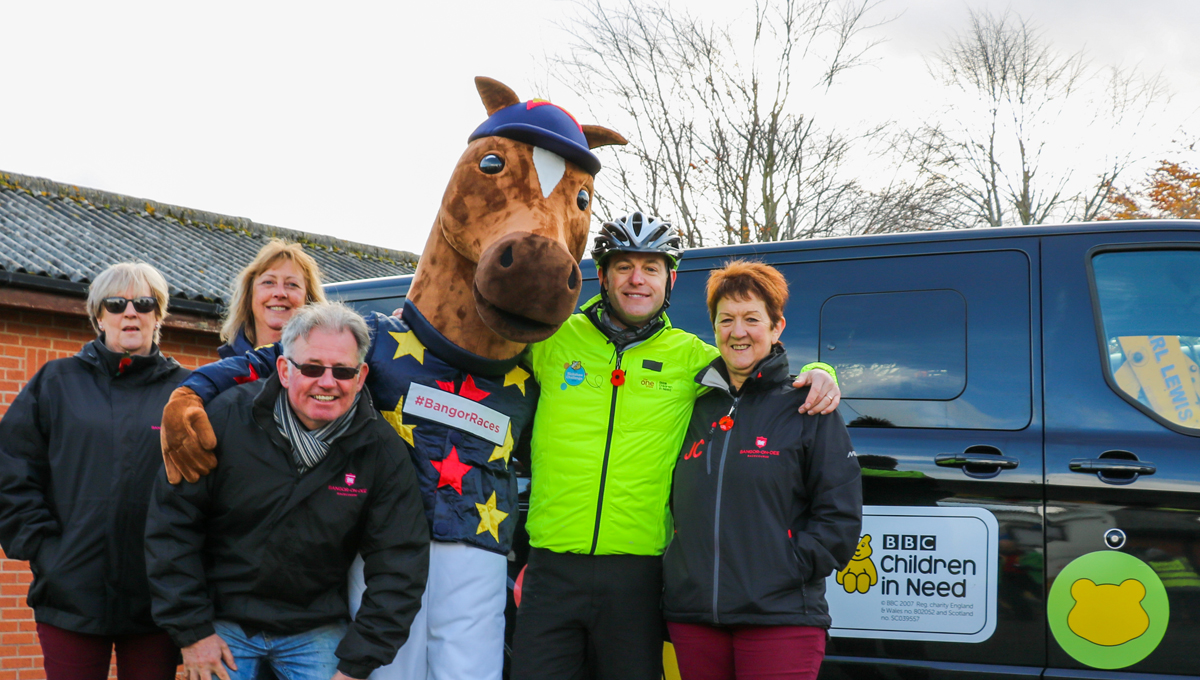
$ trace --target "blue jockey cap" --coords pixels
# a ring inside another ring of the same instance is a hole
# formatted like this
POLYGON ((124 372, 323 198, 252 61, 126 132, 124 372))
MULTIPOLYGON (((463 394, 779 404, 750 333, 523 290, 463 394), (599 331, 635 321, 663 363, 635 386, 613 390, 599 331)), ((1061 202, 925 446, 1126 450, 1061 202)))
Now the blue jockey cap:
POLYGON ((601 168, 600 160, 590 149, 582 128, 572 115, 560 107, 544 100, 535 99, 505 107, 495 112, 474 131, 469 138, 469 142, 488 136, 499 136, 537 146, 557 154, 572 162, 594 176, 601 168))

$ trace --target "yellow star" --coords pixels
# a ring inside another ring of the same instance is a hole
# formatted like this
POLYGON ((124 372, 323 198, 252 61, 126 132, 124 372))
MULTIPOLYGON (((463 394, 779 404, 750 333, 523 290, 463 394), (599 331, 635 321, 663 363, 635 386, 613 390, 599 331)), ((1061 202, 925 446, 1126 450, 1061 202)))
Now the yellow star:
POLYGON ((523 396, 527 393, 525 383, 527 379, 531 377, 529 373, 517 365, 510 372, 505 375, 504 387, 515 385, 519 388, 523 396))
POLYGON ((394 410, 390 411, 380 411, 384 418, 409 445, 410 447, 414 446, 413 431, 417 425, 405 425, 403 421, 402 411, 403 407, 403 397, 401 397, 394 410))
POLYGON ((476 507, 481 516, 481 520, 477 530, 477 534, 481 534, 485 531, 489 531, 495 540, 499 541, 498 531, 500 525, 509 514, 501 511, 496 508, 496 493, 494 490, 486 504, 476 503, 476 507))
POLYGON ((423 366, 425 348, 412 332, 398 333, 389 331, 389 334, 397 341, 398 346, 393 359, 398 359, 404 356, 409 355, 413 356, 423 366))
POLYGON ((493 452, 487 462, 503 459, 507 468, 514 443, 512 437, 510 424, 506 432, 506 436, 503 444, 495 447, 493 452))

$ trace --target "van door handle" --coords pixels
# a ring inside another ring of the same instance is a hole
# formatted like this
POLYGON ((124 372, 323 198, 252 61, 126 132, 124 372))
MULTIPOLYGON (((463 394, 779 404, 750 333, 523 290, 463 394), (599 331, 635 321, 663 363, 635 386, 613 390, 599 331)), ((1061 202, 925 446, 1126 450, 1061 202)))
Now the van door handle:
POLYGON ((1132 460, 1114 459, 1103 459, 1072 459, 1069 464, 1069 468, 1072 472, 1087 473, 1120 473, 1138 475, 1154 475, 1157 467, 1152 463, 1132 460))
POLYGON ((994 467, 998 470, 1016 469, 1019 465, 1019 459, 1000 455, 980 453, 942 453, 935 456, 935 465, 945 467, 986 466, 994 467))
POLYGON ((1088 474, 1094 473, 1101 482, 1113 485, 1125 485, 1133 483, 1143 475, 1153 475, 1156 471, 1156 466, 1152 463, 1141 461, 1133 452, 1122 450, 1113 450, 1103 452, 1098 459, 1072 459, 1069 463, 1069 469, 1073 472, 1088 474))

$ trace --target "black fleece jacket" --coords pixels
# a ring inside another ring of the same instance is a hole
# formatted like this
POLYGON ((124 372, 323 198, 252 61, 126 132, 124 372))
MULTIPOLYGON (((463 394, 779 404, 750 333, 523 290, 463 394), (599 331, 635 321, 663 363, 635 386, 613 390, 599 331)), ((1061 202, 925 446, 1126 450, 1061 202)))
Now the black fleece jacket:
POLYGON ((830 618, 825 597, 825 578, 852 558, 861 527, 862 499, 860 469, 841 415, 799 415, 809 389, 793 389, 785 351, 777 344, 738 391, 731 389, 723 360, 719 358, 697 376, 697 382, 714 388, 696 401, 684 444, 674 472, 673 505, 676 533, 664 557, 665 590, 664 609, 668 621, 720 625, 781 625, 830 627, 830 618))
POLYGON ((350 677, 364 678, 376 668, 390 662, 405 640, 418 609, 428 574, 429 534, 417 481, 406 444, 378 414, 364 391, 349 429, 332 443, 325 459, 304 474, 297 472, 289 446, 274 422, 273 407, 282 389, 276 374, 268 378, 229 390, 210 403, 206 409, 218 440, 216 469, 198 482, 171 486, 159 472, 146 527, 146 559, 154 600, 153 617, 182 648, 214 633, 213 621, 219 619, 278 634, 295 634, 349 618, 347 602, 347 573, 357 552, 363 555, 367 588, 356 618, 338 647, 339 670, 350 677))
POLYGON ((157 630, 151 616, 143 547, 147 506, 156 474, 162 469, 159 427, 163 408, 173 389, 190 373, 154 348, 149 356, 132 356, 125 369, 120 367, 123 355, 110 352, 99 339, 86 344, 76 356, 47 362, 26 385, 0 421, 0 542, 9 558, 30 560, 34 578, 27 597, 38 621, 79 633, 102 635, 146 634, 157 630))

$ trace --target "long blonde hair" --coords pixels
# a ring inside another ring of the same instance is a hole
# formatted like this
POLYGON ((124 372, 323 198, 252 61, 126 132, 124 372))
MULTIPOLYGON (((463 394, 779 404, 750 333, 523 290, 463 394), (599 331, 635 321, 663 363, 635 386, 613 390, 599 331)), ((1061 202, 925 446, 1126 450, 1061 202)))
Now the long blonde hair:
POLYGON ((241 271, 232 283, 230 300, 220 334, 221 341, 230 344, 241 328, 252 345, 257 343, 252 305, 253 299, 252 289, 256 278, 283 260, 290 260, 301 270, 305 285, 305 304, 325 302, 319 267, 315 260, 298 243, 288 243, 279 239, 272 239, 260 249, 253 261, 241 271))

